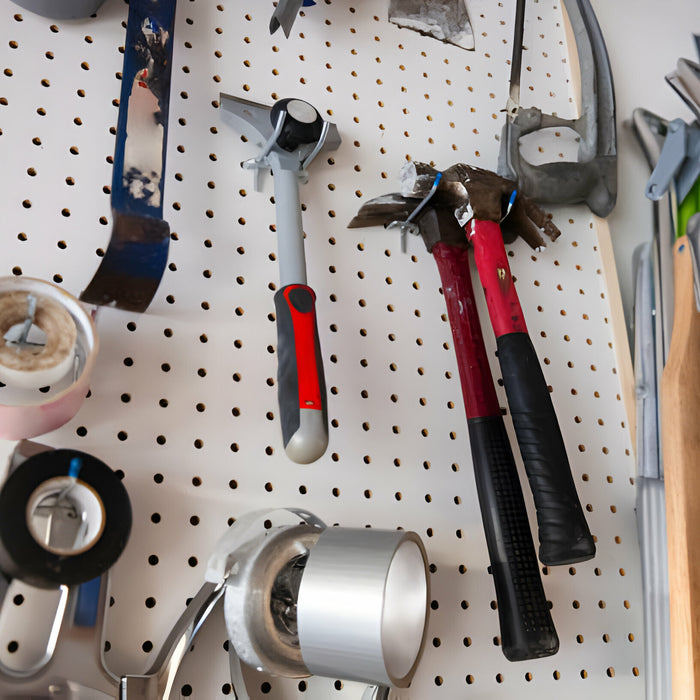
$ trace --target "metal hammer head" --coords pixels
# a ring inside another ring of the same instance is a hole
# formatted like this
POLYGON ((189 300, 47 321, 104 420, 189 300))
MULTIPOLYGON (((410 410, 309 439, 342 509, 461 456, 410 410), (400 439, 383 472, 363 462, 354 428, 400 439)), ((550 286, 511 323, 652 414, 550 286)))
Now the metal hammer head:
MULTIPOLYGON (((542 232, 552 241, 561 234, 549 215, 527 197, 518 192, 516 183, 487 170, 460 163, 456 163, 443 172, 426 212, 415 218, 429 250, 437 239, 452 243, 464 237, 462 226, 470 217, 500 222, 505 242, 510 243, 520 236, 535 250, 545 246, 542 232), (439 216, 427 215, 430 210, 438 212, 439 216)), ((406 219, 419 203, 433 188, 438 171, 429 164, 409 161, 402 169, 400 175, 402 192, 374 199, 365 203, 348 227, 366 226, 406 219)))
POLYGON ((263 149, 260 159, 264 159, 273 149, 295 156, 306 167, 321 150, 336 150, 342 142, 335 123, 325 121, 314 107, 303 100, 292 98, 279 100, 271 107, 223 93, 220 93, 221 108, 230 115, 251 125, 263 139, 259 144, 263 149))

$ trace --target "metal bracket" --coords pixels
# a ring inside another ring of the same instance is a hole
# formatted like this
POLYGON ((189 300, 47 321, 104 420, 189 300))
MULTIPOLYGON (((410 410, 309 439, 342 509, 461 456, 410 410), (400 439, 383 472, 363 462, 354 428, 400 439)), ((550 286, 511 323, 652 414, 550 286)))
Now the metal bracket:
POLYGON ((386 230, 398 228, 400 232, 401 238, 400 248, 402 253, 406 253, 406 234, 410 234, 416 236, 420 235, 420 227, 413 221, 428 203, 435 193, 442 177, 442 173, 438 172, 430 190, 422 200, 418 204, 405 221, 394 220, 385 225, 386 230))
POLYGON ((666 82, 670 85, 693 112, 696 118, 700 121, 700 64, 694 62, 680 57, 677 62, 677 70, 665 76, 666 82))
POLYGON ((283 169, 297 172, 300 180, 304 185, 308 179, 307 168, 322 150, 336 150, 342 142, 337 127, 334 123, 324 120, 320 137, 316 143, 302 145, 299 149, 291 153, 277 146, 277 140, 281 133, 287 113, 282 109, 273 129, 270 117, 271 107, 226 94, 220 93, 221 105, 224 112, 253 127, 264 140, 261 144, 261 151, 257 156, 243 162, 242 167, 255 170, 254 186, 256 191, 260 191, 259 171, 263 168, 269 169, 273 166, 270 157, 275 154, 274 164, 283 169))
POLYGON ((678 201, 682 202, 700 175, 700 127, 697 123, 687 124, 681 119, 675 119, 668 123, 667 132, 658 161, 647 184, 645 195, 654 202, 660 200, 668 190, 670 183, 675 180, 678 201))

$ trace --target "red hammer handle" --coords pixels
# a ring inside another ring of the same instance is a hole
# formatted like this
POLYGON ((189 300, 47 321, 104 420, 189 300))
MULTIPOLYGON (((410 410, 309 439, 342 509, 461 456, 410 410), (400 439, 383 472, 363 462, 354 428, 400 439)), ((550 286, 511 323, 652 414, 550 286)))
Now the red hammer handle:
POLYGON ((472 219, 465 229, 474 249, 476 265, 484 291, 490 318, 496 337, 500 367, 509 407, 524 464, 536 506, 540 545, 539 557, 542 563, 550 565, 568 564, 593 558, 595 545, 578 498, 562 436, 547 384, 532 342, 528 334, 510 270, 499 224, 495 222, 472 219))
POLYGON ((468 250, 438 242, 433 247, 432 252, 439 270, 453 338, 466 410, 476 485, 497 600, 503 654, 511 661, 539 658, 553 654, 558 650, 559 642, 544 593, 520 482, 495 390, 481 331, 470 275, 468 250))

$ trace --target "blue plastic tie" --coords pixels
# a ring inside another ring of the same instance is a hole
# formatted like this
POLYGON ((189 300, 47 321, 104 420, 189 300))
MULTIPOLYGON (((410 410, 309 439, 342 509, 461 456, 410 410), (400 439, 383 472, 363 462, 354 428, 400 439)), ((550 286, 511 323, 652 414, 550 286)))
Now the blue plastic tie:
POLYGON ((77 478, 81 470, 82 466, 82 459, 79 457, 75 457, 71 459, 69 467, 68 476, 72 478, 77 478))

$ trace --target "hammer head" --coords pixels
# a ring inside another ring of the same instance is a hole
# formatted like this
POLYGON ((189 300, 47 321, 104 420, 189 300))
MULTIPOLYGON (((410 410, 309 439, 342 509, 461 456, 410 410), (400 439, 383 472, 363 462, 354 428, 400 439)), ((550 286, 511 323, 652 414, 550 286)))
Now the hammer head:
MULTIPOLYGON (((462 248, 468 248, 468 241, 451 208, 434 206, 432 198, 429 205, 422 208, 412 221, 429 253, 438 240, 462 248)), ((362 205, 353 219, 348 223, 348 228, 355 228, 382 225, 386 227, 390 224, 406 222, 409 217, 416 209, 422 200, 418 198, 406 197, 399 193, 392 193, 369 200, 362 205)))
MULTIPOLYGON (((500 222, 505 243, 512 243, 519 235, 535 250, 545 247, 542 232, 552 241, 561 234, 549 215, 527 197, 517 192, 514 201, 510 202, 513 192, 517 190, 516 183, 487 170, 458 162, 445 170, 429 203, 415 219, 428 249, 438 240, 462 246, 465 238, 463 227, 471 218, 500 222)), ((400 173, 401 192, 374 199, 365 203, 348 227, 368 226, 406 220, 433 188, 438 171, 429 164, 411 161, 405 164, 400 173)))
MULTIPOLYGON (((435 197, 436 201, 452 207, 455 215, 463 226, 472 218, 500 222, 504 241, 511 244, 519 235, 535 250, 545 247, 542 232, 553 242, 561 233, 553 223, 551 215, 544 211, 532 200, 517 191, 517 183, 487 170, 458 162, 443 172, 435 197), (514 191, 516 193, 514 201, 510 201, 514 191)), ((433 183, 437 172, 432 166, 418 162, 409 162, 401 170, 402 194, 406 196, 422 197, 429 191, 428 182, 433 183)))

